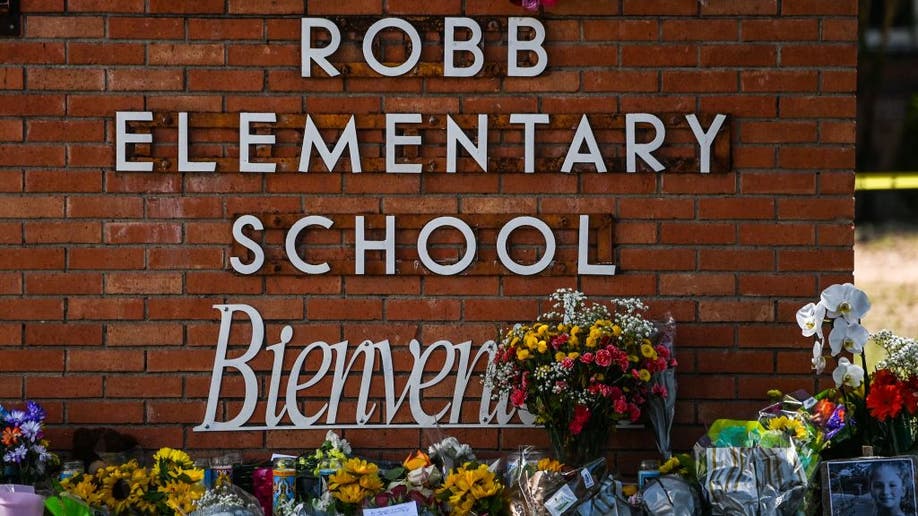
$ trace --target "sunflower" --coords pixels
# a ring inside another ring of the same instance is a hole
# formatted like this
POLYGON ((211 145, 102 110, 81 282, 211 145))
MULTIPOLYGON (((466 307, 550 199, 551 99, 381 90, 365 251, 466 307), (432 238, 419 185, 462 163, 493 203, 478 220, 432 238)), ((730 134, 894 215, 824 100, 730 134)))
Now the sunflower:
POLYGON ((192 512, 195 508, 195 502, 204 494, 204 489, 202 485, 197 483, 189 483, 182 481, 172 481, 159 488, 159 491, 165 495, 165 504, 174 511, 179 514, 186 514, 192 512))
POLYGON ((99 471, 101 482, 100 493, 99 497, 101 502, 115 514, 125 513, 138 508, 146 489, 146 475, 141 471, 136 475, 140 469, 136 461, 132 461, 120 466, 108 466, 99 471))

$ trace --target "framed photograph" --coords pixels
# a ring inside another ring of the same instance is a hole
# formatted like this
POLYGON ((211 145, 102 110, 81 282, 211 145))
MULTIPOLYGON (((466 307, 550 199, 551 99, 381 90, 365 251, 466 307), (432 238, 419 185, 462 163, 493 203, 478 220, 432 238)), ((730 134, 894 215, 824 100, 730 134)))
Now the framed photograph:
POLYGON ((918 516, 918 500, 916 496, 916 466, 918 458, 911 456, 899 457, 875 457, 827 461, 822 464, 822 486, 823 514, 827 516, 893 515, 900 516, 918 516))

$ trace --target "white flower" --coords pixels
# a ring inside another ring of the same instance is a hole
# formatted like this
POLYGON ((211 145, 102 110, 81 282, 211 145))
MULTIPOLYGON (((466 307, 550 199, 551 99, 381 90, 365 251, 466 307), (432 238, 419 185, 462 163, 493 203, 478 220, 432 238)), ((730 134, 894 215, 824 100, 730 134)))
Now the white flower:
POLYGON ((836 284, 830 286, 823 291, 821 295, 821 303, 825 305, 830 317, 840 316, 845 318, 850 323, 855 323, 865 315, 869 310, 871 306, 867 295, 862 291, 856 288, 853 284, 846 283, 842 285, 836 284))
POLYGON ((832 330, 829 335, 829 341, 833 356, 837 355, 843 349, 848 352, 855 354, 862 352, 869 337, 868 331, 862 326, 856 323, 849 323, 845 318, 839 318, 834 321, 832 330))
POLYGON ((825 358, 822 354, 823 346, 821 342, 818 341, 814 343, 813 352, 813 357, 811 361, 813 368, 816 372, 816 374, 820 374, 824 371, 826 364, 825 358))
POLYGON ((796 316, 797 322, 801 329, 803 336, 809 337, 815 334, 821 341, 823 338, 822 326, 826 313, 826 307, 821 301, 819 304, 809 303, 798 310, 796 316))
POLYGON ((848 359, 844 357, 838 360, 838 365, 832 375, 837 387, 845 385, 855 388, 861 385, 864 375, 864 371, 861 367, 851 363, 848 359))

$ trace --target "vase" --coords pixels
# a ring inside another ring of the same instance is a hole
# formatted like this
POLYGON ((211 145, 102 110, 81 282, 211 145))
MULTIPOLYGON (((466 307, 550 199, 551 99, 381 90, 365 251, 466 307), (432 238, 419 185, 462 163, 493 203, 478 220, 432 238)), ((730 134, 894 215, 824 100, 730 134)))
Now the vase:
POLYGON ((591 418, 576 435, 571 432, 568 424, 549 424, 545 426, 548 431, 554 457, 563 464, 572 467, 579 467, 594 459, 599 457, 611 431, 614 431, 611 424, 601 418, 591 418))
POLYGON ((42 516, 44 511, 44 500, 42 496, 33 493, 23 492, 9 492, 7 493, 0 493, 0 516, 42 516))

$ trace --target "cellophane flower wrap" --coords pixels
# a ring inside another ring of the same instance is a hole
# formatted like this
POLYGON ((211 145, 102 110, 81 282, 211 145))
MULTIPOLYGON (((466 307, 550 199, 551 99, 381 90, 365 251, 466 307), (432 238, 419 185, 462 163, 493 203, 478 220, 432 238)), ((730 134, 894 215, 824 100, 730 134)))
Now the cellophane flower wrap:
POLYGON ((550 295, 554 310, 542 315, 533 323, 516 325, 503 333, 484 380, 496 398, 507 396, 513 405, 529 412, 547 429, 558 458, 567 464, 579 465, 596 456, 607 438, 609 430, 620 421, 633 422, 640 420, 645 403, 652 396, 666 397, 668 393, 663 385, 651 381, 655 374, 676 366, 669 349, 653 343, 657 328, 642 313, 648 308, 637 298, 613 300, 614 312, 604 305, 591 302, 583 293, 568 289, 561 289, 550 295))
POLYGON ((195 503, 204 493, 203 481, 204 470, 195 467, 192 459, 184 451, 168 448, 163 448, 155 453, 151 468, 141 467, 137 461, 133 460, 121 465, 110 465, 99 468, 92 474, 81 474, 61 481, 62 488, 93 507, 106 509, 113 514, 134 514, 166 516, 187 514, 195 509, 195 503))
POLYGON ((59 464, 59 458, 48 450, 49 443, 44 439, 44 421, 47 414, 38 403, 27 401, 24 410, 8 410, 0 405, 0 451, 0 479, 9 482, 33 485, 44 480, 49 476, 49 471, 59 464))

